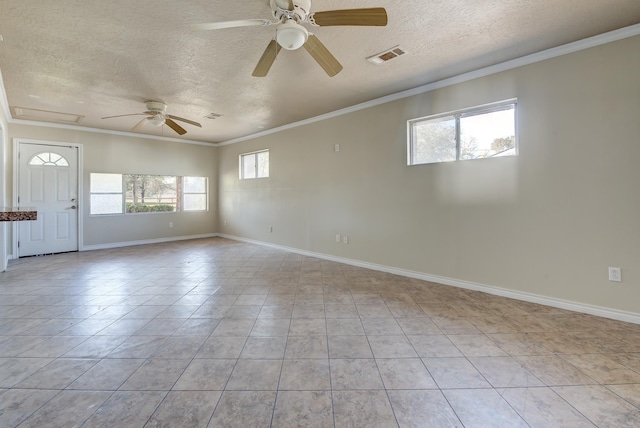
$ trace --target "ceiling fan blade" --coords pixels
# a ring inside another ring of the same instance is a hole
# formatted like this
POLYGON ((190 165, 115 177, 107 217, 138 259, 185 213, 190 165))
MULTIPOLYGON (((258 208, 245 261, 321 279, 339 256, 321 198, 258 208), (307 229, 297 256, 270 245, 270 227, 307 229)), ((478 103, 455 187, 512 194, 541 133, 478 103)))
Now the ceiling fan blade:
POLYGON ((171 119, 167 118, 165 121, 166 126, 167 125, 180 135, 184 135, 187 131, 171 119))
POLYGON ((166 117, 171 118, 171 119, 180 121, 193 125, 193 126, 202 127, 200 123, 187 119, 172 115, 166 115, 166 117))
POLYGON ((144 118, 135 125, 132 129, 132 131, 139 131, 148 120, 148 118, 144 118))
POLYGON ((102 119, 114 118, 119 117, 131 116, 140 115, 145 115, 145 113, 133 113, 135 114, 130 114, 118 115, 112 116, 102 117, 102 119))
POLYGON ((276 58, 281 48, 279 44, 275 40, 271 40, 261 57, 252 74, 252 76, 257 77, 265 77, 268 73, 276 58))
POLYGON ((309 21, 319 26, 386 26, 388 22, 386 10, 381 7, 376 8, 367 8, 355 9, 335 10, 318 12, 314 13, 309 16, 309 21))
POLYGON ((268 26, 279 23, 278 22, 274 22, 264 19, 247 19, 243 20, 227 21, 221 22, 209 23, 195 24, 191 26, 195 30, 201 31, 221 29, 228 28, 245 27, 252 26, 268 26))
POLYGON ((344 68, 315 35, 309 34, 307 41, 303 46, 330 77, 332 77, 339 73, 344 68))

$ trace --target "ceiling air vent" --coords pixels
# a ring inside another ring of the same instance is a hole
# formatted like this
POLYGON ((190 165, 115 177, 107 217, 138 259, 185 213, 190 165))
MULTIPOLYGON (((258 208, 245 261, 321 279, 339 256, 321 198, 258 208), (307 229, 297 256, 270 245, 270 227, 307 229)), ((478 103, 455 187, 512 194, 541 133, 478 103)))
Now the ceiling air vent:
POLYGON ((206 120, 207 119, 213 120, 223 116, 220 114, 215 113, 211 113, 205 116, 206 120))
POLYGON ((407 52, 398 46, 394 46, 394 47, 372 56, 365 58, 370 62, 377 65, 381 64, 402 55, 403 55, 407 52))

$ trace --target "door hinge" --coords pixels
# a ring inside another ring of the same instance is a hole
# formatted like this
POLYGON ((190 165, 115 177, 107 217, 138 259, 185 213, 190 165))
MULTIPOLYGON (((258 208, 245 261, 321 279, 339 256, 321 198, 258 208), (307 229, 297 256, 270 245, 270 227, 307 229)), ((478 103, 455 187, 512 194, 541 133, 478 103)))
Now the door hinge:
POLYGON ((18 205, 20 202, 20 196, 18 196, 17 199, 18 205))
POLYGON ((20 241, 18 241, 17 246, 19 249, 20 247, 20 241))

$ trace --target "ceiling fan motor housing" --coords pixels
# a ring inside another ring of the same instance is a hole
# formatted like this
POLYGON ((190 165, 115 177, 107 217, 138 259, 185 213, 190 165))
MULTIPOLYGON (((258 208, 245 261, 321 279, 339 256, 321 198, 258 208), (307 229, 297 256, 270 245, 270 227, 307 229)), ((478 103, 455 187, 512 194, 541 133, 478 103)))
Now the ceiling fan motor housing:
POLYGON ((292 19, 298 22, 305 22, 310 12, 311 4, 311 0, 270 0, 273 15, 277 20, 281 21, 284 19, 292 19), (292 10, 288 9, 293 5, 292 10))
POLYGON ((154 101, 148 101, 145 103, 148 111, 156 113, 166 114, 167 106, 165 103, 154 101))

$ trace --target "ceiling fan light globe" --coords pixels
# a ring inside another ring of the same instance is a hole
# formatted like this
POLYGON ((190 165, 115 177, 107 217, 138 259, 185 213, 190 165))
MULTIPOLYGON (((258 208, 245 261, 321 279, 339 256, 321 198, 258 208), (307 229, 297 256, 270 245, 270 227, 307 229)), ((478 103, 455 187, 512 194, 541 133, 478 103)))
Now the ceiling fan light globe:
POLYGON ((276 40, 283 49, 290 50, 295 50, 300 48, 306 43, 308 36, 308 32, 304 27, 292 20, 288 20, 277 27, 276 32, 276 40))
POLYGON ((152 117, 148 118, 148 123, 154 126, 160 126, 164 124, 166 122, 165 121, 164 117, 163 117, 159 115, 152 117))

